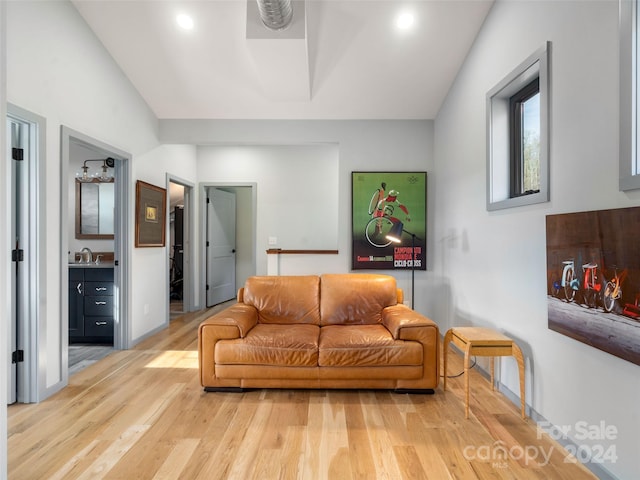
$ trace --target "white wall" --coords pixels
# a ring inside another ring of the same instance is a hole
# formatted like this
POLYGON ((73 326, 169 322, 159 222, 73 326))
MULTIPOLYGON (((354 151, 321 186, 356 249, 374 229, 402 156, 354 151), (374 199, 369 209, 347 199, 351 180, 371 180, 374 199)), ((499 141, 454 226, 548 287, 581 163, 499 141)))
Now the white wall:
MULTIPOLYGON (((236 261, 236 290, 245 284, 246 277, 256 274, 255 255, 253 251, 255 232, 252 218, 247 214, 244 218, 237 218, 236 225, 236 246, 237 250, 236 261)), ((251 212, 253 208, 253 201, 251 188, 247 187, 234 188, 236 195, 236 204, 238 212, 251 212)))
MULTIPOLYGON (((333 209, 337 223, 338 238, 337 243, 338 255, 319 255, 313 256, 281 255, 280 272, 287 275, 329 272, 349 272, 351 267, 351 171, 431 171, 433 166, 433 121, 278 121, 160 120, 161 142, 200 145, 198 156, 198 181, 203 182, 256 182, 258 192, 267 185, 281 185, 285 187, 293 182, 307 182, 307 179, 295 177, 276 178, 268 171, 238 170, 234 164, 216 157, 215 152, 230 152, 231 146, 245 148, 265 145, 265 152, 274 146, 307 146, 321 144, 336 144, 338 148, 338 189, 336 198, 330 200, 327 208, 333 209), (206 146, 220 144, 215 148, 206 146)), ((280 226, 278 231, 272 231, 264 221, 264 216, 259 213, 257 239, 257 274, 266 274, 266 255, 268 236, 286 237, 289 229, 295 229, 295 222, 280 226)), ((410 272, 384 271, 395 275, 399 286, 405 290, 407 301, 410 296, 410 272)), ((416 292, 426 285, 427 272, 416 271, 416 292)), ((285 199, 272 206, 276 210, 286 212, 290 206, 289 200, 285 199)), ((416 296, 416 310, 426 313, 427 307, 424 298, 416 296)), ((427 234, 428 265, 431 265, 430 246, 432 236, 427 234)), ((428 197, 431 198, 432 178, 428 176, 428 197)), ((319 248, 333 249, 337 246, 324 246, 319 248)), ((283 243, 280 248, 293 248, 283 243)), ((428 210, 433 203, 428 200, 428 210)))
MULTIPOLYGON (((46 220, 46 277, 47 291, 41 293, 46 305, 42 313, 46 318, 46 331, 41 331, 39 341, 46 344, 47 357, 38 363, 46 369, 46 388, 59 385, 63 376, 60 351, 62 336, 67 334, 61 331, 61 298, 66 297, 66 282, 62 282, 61 259, 67 255, 67 245, 61 245, 61 238, 66 236, 66 225, 61 227, 61 184, 68 185, 60 179, 60 126, 64 125, 132 154, 134 165, 139 154, 148 152, 157 146, 157 120, 141 98, 71 4, 67 2, 6 2, 7 18, 7 69, 7 101, 46 118, 46 180, 43 192, 48 200, 43 216, 46 220)), ((131 318, 137 332, 136 318, 131 318)))
POLYGON ((198 148, 198 177, 200 181, 231 183, 236 182, 257 183, 257 223, 256 227, 257 251, 256 274, 266 274, 266 250, 270 248, 297 249, 336 249, 338 241, 338 218, 336 214, 336 201, 338 194, 338 149, 336 144, 317 144, 313 145, 277 146, 211 146, 198 148), (278 241, 272 245, 267 244, 270 236, 278 241))
MULTIPOLYGON (((134 248, 131 269, 132 274, 131 291, 130 318, 134 320, 131 325, 131 337, 133 345, 149 334, 167 325, 169 318, 169 266, 168 262, 169 251, 168 237, 164 247, 134 248)), ((132 174, 133 178, 164 188, 166 187, 166 173, 170 174, 188 182, 196 183, 196 150, 195 146, 175 145, 162 145, 140 156, 134 162, 132 174)), ((132 216, 130 225, 131 233, 135 231, 134 219, 132 216)), ((135 186, 134 184, 131 198, 135 200, 135 186)), ((194 281, 198 278, 194 272, 194 281)))
MULTIPOLYGON (((493 7, 435 122, 435 172, 432 181, 435 197, 433 283, 429 302, 442 330, 458 325, 492 326, 518 339, 527 357, 527 404, 553 424, 575 426, 580 420, 596 426, 601 420, 618 428, 615 440, 595 440, 592 444, 614 445, 619 460, 604 467, 621 478, 635 478, 640 470, 638 448, 640 381, 640 367, 547 329, 545 214, 630 206, 639 204, 640 192, 626 194, 618 192, 618 7, 616 1, 582 1, 497 2, 493 7), (486 122, 485 93, 547 40, 551 41, 551 151, 551 203, 488 213, 485 208, 486 122)), ((513 392, 519 391, 515 361, 506 358, 502 363, 501 381, 513 392)))

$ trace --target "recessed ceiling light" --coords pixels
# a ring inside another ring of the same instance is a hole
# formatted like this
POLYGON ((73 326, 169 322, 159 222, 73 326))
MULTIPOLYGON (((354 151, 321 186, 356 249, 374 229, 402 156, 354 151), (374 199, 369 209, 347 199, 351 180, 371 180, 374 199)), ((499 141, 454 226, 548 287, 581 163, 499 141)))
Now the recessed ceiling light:
POLYGON ((192 17, 186 14, 179 14, 176 18, 177 23, 182 29, 187 30, 192 30, 194 27, 194 22, 192 17))
POLYGON ((408 30, 413 27, 415 21, 415 17, 413 13, 406 11, 402 11, 396 18, 396 27, 401 30, 408 30))

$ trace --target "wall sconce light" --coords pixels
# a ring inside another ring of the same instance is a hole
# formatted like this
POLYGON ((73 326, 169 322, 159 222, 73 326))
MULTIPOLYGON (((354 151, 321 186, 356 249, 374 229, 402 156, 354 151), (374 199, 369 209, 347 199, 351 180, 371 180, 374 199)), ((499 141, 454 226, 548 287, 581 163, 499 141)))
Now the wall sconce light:
POLYGON ((110 157, 104 159, 91 159, 85 160, 81 169, 76 175, 77 180, 84 183, 89 183, 94 181, 103 182, 111 182, 114 180, 114 176, 108 170, 108 168, 115 168, 115 160, 110 157), (89 167, 86 162, 102 162, 101 171, 92 175, 89 175, 89 167))

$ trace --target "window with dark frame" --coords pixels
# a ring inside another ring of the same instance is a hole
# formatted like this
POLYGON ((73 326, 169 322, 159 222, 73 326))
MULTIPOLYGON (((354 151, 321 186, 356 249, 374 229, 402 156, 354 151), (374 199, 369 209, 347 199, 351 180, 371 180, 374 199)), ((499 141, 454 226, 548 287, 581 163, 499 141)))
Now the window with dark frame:
POLYGON ((509 102, 510 169, 510 198, 536 193, 540 192, 540 91, 539 76, 510 97, 509 102))
POLYGON ((550 201, 549 178, 549 71, 550 41, 545 43, 523 61, 486 93, 487 117, 486 207, 488 211, 492 211, 546 202, 550 201))

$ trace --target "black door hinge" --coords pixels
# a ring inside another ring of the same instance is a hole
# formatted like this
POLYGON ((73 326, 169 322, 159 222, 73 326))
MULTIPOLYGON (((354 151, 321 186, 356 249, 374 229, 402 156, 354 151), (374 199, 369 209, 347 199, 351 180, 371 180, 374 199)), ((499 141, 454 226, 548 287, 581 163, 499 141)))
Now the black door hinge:
POLYGON ((17 363, 24 362, 24 350, 17 350, 12 353, 12 362, 13 364, 17 363))
POLYGON ((24 159, 24 149, 20 148, 12 148, 12 159, 18 161, 23 161, 24 159))
POLYGON ((22 249, 13 249, 12 252, 11 259, 12 257, 12 262, 19 262, 24 261, 24 250, 22 249))
POLYGON ((206 291, 208 291, 210 287, 208 286, 210 285, 206 285, 206 291))

